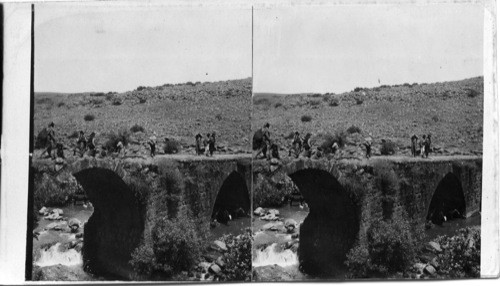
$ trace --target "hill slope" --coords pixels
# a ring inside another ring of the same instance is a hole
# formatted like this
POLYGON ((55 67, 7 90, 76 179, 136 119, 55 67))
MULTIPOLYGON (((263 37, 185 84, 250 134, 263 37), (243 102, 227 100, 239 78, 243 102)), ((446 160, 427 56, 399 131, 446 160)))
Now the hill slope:
MULTIPOLYGON (((414 134, 420 137, 424 134, 432 133, 433 143, 443 154, 462 153, 466 154, 482 152, 483 130, 483 76, 459 81, 425 84, 386 86, 368 89, 358 88, 354 91, 340 94, 307 94, 293 95, 255 94, 253 100, 252 130, 255 131, 268 121, 271 125, 271 132, 274 139, 283 147, 290 145, 290 140, 284 139, 293 131, 299 131, 303 137, 307 132, 314 134, 333 133, 337 130, 345 131, 353 125, 361 129, 360 134, 353 134, 350 139, 351 146, 355 146, 369 135, 374 139, 375 149, 379 148, 382 139, 393 141, 399 146, 399 153, 409 154, 410 137, 414 134), (312 117, 308 122, 300 120, 303 115, 312 117)), ((365 150, 358 146, 359 152, 365 150)))
POLYGON ((144 132, 132 133, 132 141, 139 144, 133 144, 128 148, 135 153, 147 153, 146 147, 141 145, 155 132, 160 142, 166 137, 179 140, 184 147, 183 152, 194 152, 194 150, 185 150, 188 146, 194 144, 194 136, 198 133, 204 134, 216 131, 217 137, 217 144, 229 147, 236 152, 248 151, 250 147, 249 142, 252 80, 248 79, 233 80, 209 83, 191 83, 153 87, 140 87, 136 90, 123 93, 83 93, 75 94, 35 93, 34 124, 35 135, 51 122, 55 123, 57 136, 67 147, 74 143, 75 139, 67 138, 76 131, 84 130, 87 135, 94 131, 99 145, 105 143, 107 134, 123 129, 128 130, 134 125, 139 125, 144 128, 144 132), (89 121, 83 120, 86 115, 92 115, 96 119, 89 121))

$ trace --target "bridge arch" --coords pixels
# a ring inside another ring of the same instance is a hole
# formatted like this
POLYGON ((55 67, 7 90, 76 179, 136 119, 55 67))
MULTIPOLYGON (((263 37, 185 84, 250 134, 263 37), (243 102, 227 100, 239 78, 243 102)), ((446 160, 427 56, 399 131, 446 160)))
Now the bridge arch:
POLYGON ((299 170, 289 175, 302 194, 309 207, 310 212, 304 221, 300 229, 299 262, 304 272, 315 275, 326 276, 336 275, 345 268, 344 263, 347 253, 353 246, 358 235, 360 224, 360 213, 359 206, 354 202, 349 194, 331 173, 320 169, 309 168, 307 169, 299 170))
POLYGON ((140 205, 132 191, 118 174, 109 169, 93 167, 72 174, 83 188, 87 197, 92 203, 94 207, 94 212, 85 225, 83 255, 84 262, 89 271, 96 273, 112 273, 124 277, 128 277, 132 271, 128 262, 134 249, 138 246, 144 230, 144 215, 140 205))
POLYGON ((243 175, 236 171, 232 171, 224 180, 219 188, 215 199, 211 209, 212 210, 211 215, 212 219, 222 216, 222 212, 225 210, 234 217, 241 214, 241 210, 246 216, 250 211, 251 206, 250 197, 250 193, 245 179, 243 175))
POLYGON ((435 190, 430 203, 428 207, 427 220, 431 220, 435 223, 441 224, 444 216, 449 218, 465 216, 466 212, 466 203, 464 193, 461 182, 457 176, 451 172, 448 172, 439 182, 435 190))

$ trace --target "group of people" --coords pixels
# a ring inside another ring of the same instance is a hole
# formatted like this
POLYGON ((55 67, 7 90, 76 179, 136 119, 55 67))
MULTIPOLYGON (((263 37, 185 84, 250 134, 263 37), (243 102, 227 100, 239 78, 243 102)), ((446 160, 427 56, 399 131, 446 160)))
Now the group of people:
POLYGON ((213 154, 216 150, 216 134, 217 133, 213 132, 211 133, 207 133, 206 137, 204 140, 202 135, 198 133, 195 137, 196 154, 199 155, 213 156, 213 154))
POLYGON ((263 127, 255 132, 253 137, 252 146, 252 150, 256 151, 255 158, 257 158, 261 155, 268 160, 276 159, 279 160, 280 158, 278 145, 272 142, 269 129, 270 125, 268 122, 263 127))
POLYGON ((431 134, 425 135, 426 134, 423 135, 421 140, 414 134, 411 138, 411 152, 413 157, 420 155, 424 158, 428 158, 428 156, 431 150, 431 134))

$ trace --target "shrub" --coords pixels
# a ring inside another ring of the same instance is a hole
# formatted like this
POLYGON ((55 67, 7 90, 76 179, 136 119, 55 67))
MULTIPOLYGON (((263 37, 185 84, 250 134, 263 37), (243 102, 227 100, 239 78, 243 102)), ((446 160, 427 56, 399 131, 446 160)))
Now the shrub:
POLYGON ((364 102, 363 99, 359 98, 356 98, 355 100, 357 105, 360 105, 364 102))
POLYGON ((223 118, 221 113, 220 113, 215 116, 216 120, 221 121, 223 118))
POLYGON ((365 88, 360 87, 356 87, 354 90, 354 92, 359 92, 365 89, 365 88))
POLYGON ((180 143, 177 141, 173 139, 169 139, 171 140, 165 142, 164 147, 163 149, 165 154, 174 154, 179 152, 180 148, 180 143))
POLYGON ((57 107, 61 107, 65 106, 65 103, 63 102, 59 102, 57 105, 57 107))
POLYGON ((74 131, 74 132, 67 136, 67 138, 71 139, 75 139, 79 137, 79 133, 78 131, 74 131))
POLYGON ((333 135, 329 133, 326 134, 321 136, 316 140, 318 140, 318 144, 321 148, 323 150, 324 154, 328 154, 332 152, 332 145, 336 142, 340 149, 341 148, 345 145, 347 134, 343 131, 337 130, 333 135))
POLYGON ((390 141, 383 140, 382 143, 382 145, 380 151, 382 155, 392 155, 396 153, 396 145, 394 142, 390 141))
POLYGON ((93 121, 95 118, 95 116, 91 114, 88 114, 84 116, 84 120, 87 121, 93 121))
POLYGON ((312 116, 308 115, 304 115, 301 117, 301 121, 304 122, 310 122, 312 120, 312 116))
POLYGON ((280 102, 278 102, 274 104, 275 109, 276 108, 278 108, 284 105, 280 102))
POLYGON ((107 94, 106 96, 106 100, 111 101, 115 98, 115 95, 113 94, 107 94))
POLYGON ((78 190, 79 186, 75 178, 70 173, 62 173, 56 177, 50 176, 46 173, 34 170, 34 204, 33 206, 35 210, 39 210, 43 206, 59 207, 66 205, 71 198, 76 192, 78 190))
POLYGON ((347 129, 347 133, 351 134, 356 133, 361 133, 361 129, 358 127, 353 125, 347 129))
POLYGON ((121 141, 124 146, 127 146, 130 140, 130 134, 128 130, 124 129, 121 130, 117 132, 119 133, 112 132, 107 135, 108 140, 104 143, 103 147, 109 152, 114 152, 116 151, 117 143, 121 141))
POLYGON ((480 94, 477 90, 468 88, 467 87, 466 92, 468 97, 473 98, 479 96, 480 94))
POLYGON ((196 231, 196 225, 194 221, 187 216, 179 216, 178 218, 170 219, 163 217, 158 218, 155 225, 152 230, 153 248, 154 257, 162 270, 166 273, 177 273, 181 271, 186 271, 193 267, 199 258, 201 253, 202 240, 198 235, 196 231))
POLYGON ((366 243, 361 244, 359 243, 348 253, 346 263, 349 272, 348 276, 353 278, 384 277, 391 275, 395 275, 399 272, 403 272, 408 271, 414 262, 416 257, 417 241, 414 237, 411 231, 411 226, 409 222, 403 218, 398 217, 397 219, 386 221, 376 221, 368 228, 367 233, 366 243))
POLYGON ((432 120, 435 122, 438 122, 439 121, 439 117, 437 115, 433 115, 435 116, 432 116, 432 120))
POLYGON ((145 131, 144 127, 141 126, 137 124, 133 125, 130 129, 130 131, 134 133, 139 132, 145 132, 145 131))
POLYGON ((339 104, 339 100, 335 98, 332 98, 329 102, 329 106, 338 106, 339 104))
POLYGON ((92 98, 91 100, 90 98, 90 103, 93 105, 100 105, 104 103, 104 100, 99 98, 92 98))
POLYGON ((268 98, 260 97, 261 98, 253 99, 253 104, 256 105, 268 105, 270 104, 270 100, 268 98))
POLYGON ((120 105, 122 104, 122 100, 119 98, 115 97, 112 101, 112 104, 116 106, 120 105))
POLYGON ((280 207, 283 203, 284 198, 292 193, 296 186, 290 178, 285 178, 277 184, 262 175, 258 175, 257 179, 255 180, 253 196, 253 204, 254 208, 259 207, 280 207))
POLYGON ((223 281, 250 281, 251 276, 252 258, 252 237, 250 228, 246 228, 245 233, 237 236, 231 234, 222 236, 221 240, 226 244, 228 251, 224 253, 223 258, 225 265, 221 279, 223 281))
POLYGON ((146 89, 146 87, 144 86, 139 86, 139 88, 138 86, 136 90, 139 91, 146 89))
POLYGON ((139 101, 140 104, 143 104, 147 102, 146 98, 140 98, 139 101))
POLYGON ((380 162, 374 166, 375 176, 375 183, 377 188, 381 193, 380 200, 381 198, 382 214, 384 219, 390 219, 392 216, 394 208, 394 204, 396 200, 396 195, 398 191, 399 185, 399 181, 397 176, 392 168, 389 163, 384 163, 380 162))
POLYGON ((190 81, 185 83, 187 84, 186 85, 190 86, 194 86, 196 85, 192 82, 190 81))
POLYGON ((152 243, 143 243, 135 249, 131 255, 131 259, 130 263, 135 272, 150 277, 152 273, 158 270, 161 270, 159 265, 157 264, 153 249, 152 243))
POLYGON ((294 133, 292 130, 288 135, 284 135, 284 139, 293 139, 294 137, 294 133))
POLYGON ((317 93, 308 95, 310 97, 321 97, 321 94, 317 93))
POLYGON ((410 87, 410 84, 408 83, 404 83, 403 86, 408 87, 410 87))
POLYGON ((481 246, 480 229, 467 227, 458 230, 454 236, 441 236, 436 239, 436 242, 440 244, 444 252, 438 254, 438 262, 440 266, 439 273, 444 275, 448 278, 476 278, 480 277, 480 264, 481 246))

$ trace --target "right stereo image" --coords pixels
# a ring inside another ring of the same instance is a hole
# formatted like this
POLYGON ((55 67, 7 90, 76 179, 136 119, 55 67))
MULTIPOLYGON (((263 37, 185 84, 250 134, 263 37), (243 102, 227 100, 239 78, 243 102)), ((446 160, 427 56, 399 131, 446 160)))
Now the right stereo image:
POLYGON ((483 40, 484 6, 472 3, 430 5, 384 5, 279 7, 254 9, 252 126, 252 203, 252 281, 306 281, 368 279, 444 279, 480 277, 484 78, 483 65, 483 40))

